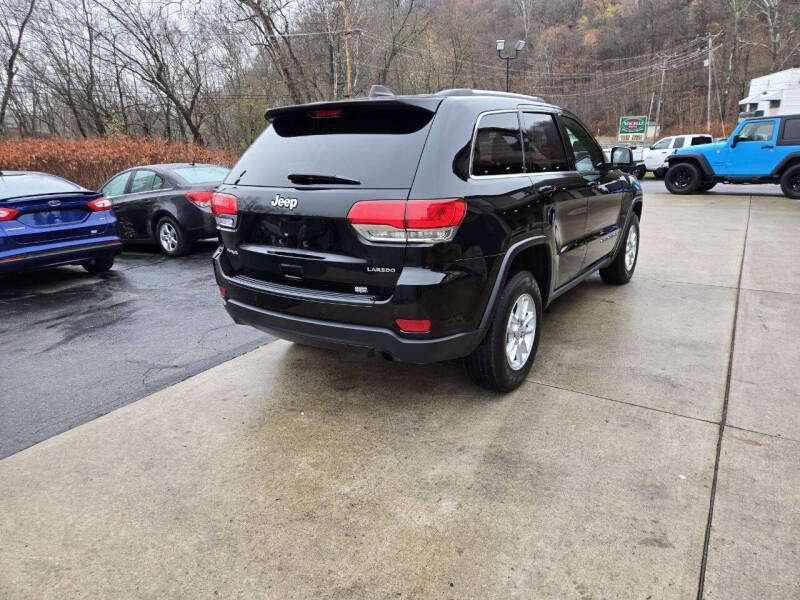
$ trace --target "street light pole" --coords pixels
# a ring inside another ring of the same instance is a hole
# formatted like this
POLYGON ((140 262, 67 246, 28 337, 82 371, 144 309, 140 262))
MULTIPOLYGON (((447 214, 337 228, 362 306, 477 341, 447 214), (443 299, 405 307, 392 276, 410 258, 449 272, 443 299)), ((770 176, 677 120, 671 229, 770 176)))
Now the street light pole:
POLYGON ((510 88, 510 61, 516 59, 520 51, 524 49, 526 42, 520 39, 514 46, 514 56, 503 56, 503 51, 505 47, 505 40, 496 40, 496 48, 500 59, 506 61, 506 92, 509 92, 510 88))

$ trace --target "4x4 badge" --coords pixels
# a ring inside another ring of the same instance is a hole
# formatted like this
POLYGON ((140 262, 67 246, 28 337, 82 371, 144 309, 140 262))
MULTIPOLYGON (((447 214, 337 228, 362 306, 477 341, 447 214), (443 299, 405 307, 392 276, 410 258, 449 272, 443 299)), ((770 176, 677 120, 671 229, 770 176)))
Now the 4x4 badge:
POLYGON ((271 206, 276 207, 288 208, 289 210, 293 210, 298 204, 298 200, 295 198, 282 197, 280 194, 276 194, 276 195, 272 202, 271 201, 271 206))

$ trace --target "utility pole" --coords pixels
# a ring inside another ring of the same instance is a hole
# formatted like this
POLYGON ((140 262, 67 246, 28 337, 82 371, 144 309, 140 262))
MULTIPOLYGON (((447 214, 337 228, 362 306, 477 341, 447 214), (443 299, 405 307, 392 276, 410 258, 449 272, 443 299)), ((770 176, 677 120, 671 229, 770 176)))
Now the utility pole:
POLYGON ((711 105, 712 83, 712 38, 710 34, 708 34, 708 59, 707 57, 708 68, 707 113, 707 132, 711 132, 711 105))
POLYGON ((660 132, 660 120, 661 106, 663 102, 663 92, 666 69, 666 57, 662 63, 661 72, 661 78, 659 94, 659 99, 658 103, 656 107, 656 117, 655 121, 657 125, 657 128, 654 128, 653 139, 654 143, 656 137, 657 131, 660 132))
POLYGON ((345 41, 346 74, 347 95, 348 99, 352 97, 352 89, 351 66, 350 50, 349 35, 350 37, 349 18, 349 0, 342 0, 343 5, 344 17, 345 41))

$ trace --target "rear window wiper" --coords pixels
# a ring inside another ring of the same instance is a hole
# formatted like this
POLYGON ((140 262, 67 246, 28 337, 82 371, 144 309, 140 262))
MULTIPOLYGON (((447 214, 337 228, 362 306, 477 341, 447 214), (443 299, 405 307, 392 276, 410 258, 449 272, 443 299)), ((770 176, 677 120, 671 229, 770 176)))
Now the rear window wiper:
POLYGON ((303 184, 334 184, 361 185, 360 181, 332 175, 316 174, 298 174, 294 173, 288 175, 288 179, 294 183, 303 184))

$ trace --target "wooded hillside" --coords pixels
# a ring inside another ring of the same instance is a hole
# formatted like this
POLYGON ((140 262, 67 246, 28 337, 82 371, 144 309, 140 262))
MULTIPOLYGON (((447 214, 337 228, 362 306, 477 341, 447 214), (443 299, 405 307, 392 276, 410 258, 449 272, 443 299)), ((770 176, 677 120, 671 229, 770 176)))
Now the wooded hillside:
POLYGON ((0 135, 47 136, 159 136, 240 150, 264 127, 263 110, 272 105, 364 95, 374 83, 386 84, 397 93, 424 93, 452 87, 505 89, 506 66, 495 51, 495 39, 505 39, 510 50, 519 38, 528 45, 511 64, 511 90, 537 95, 578 112, 596 133, 613 134, 622 114, 658 114, 666 129, 706 129, 709 39, 712 50, 712 117, 715 122, 736 122, 737 101, 746 95, 749 78, 800 64, 800 0, 193 0, 0 0, 0 135))

